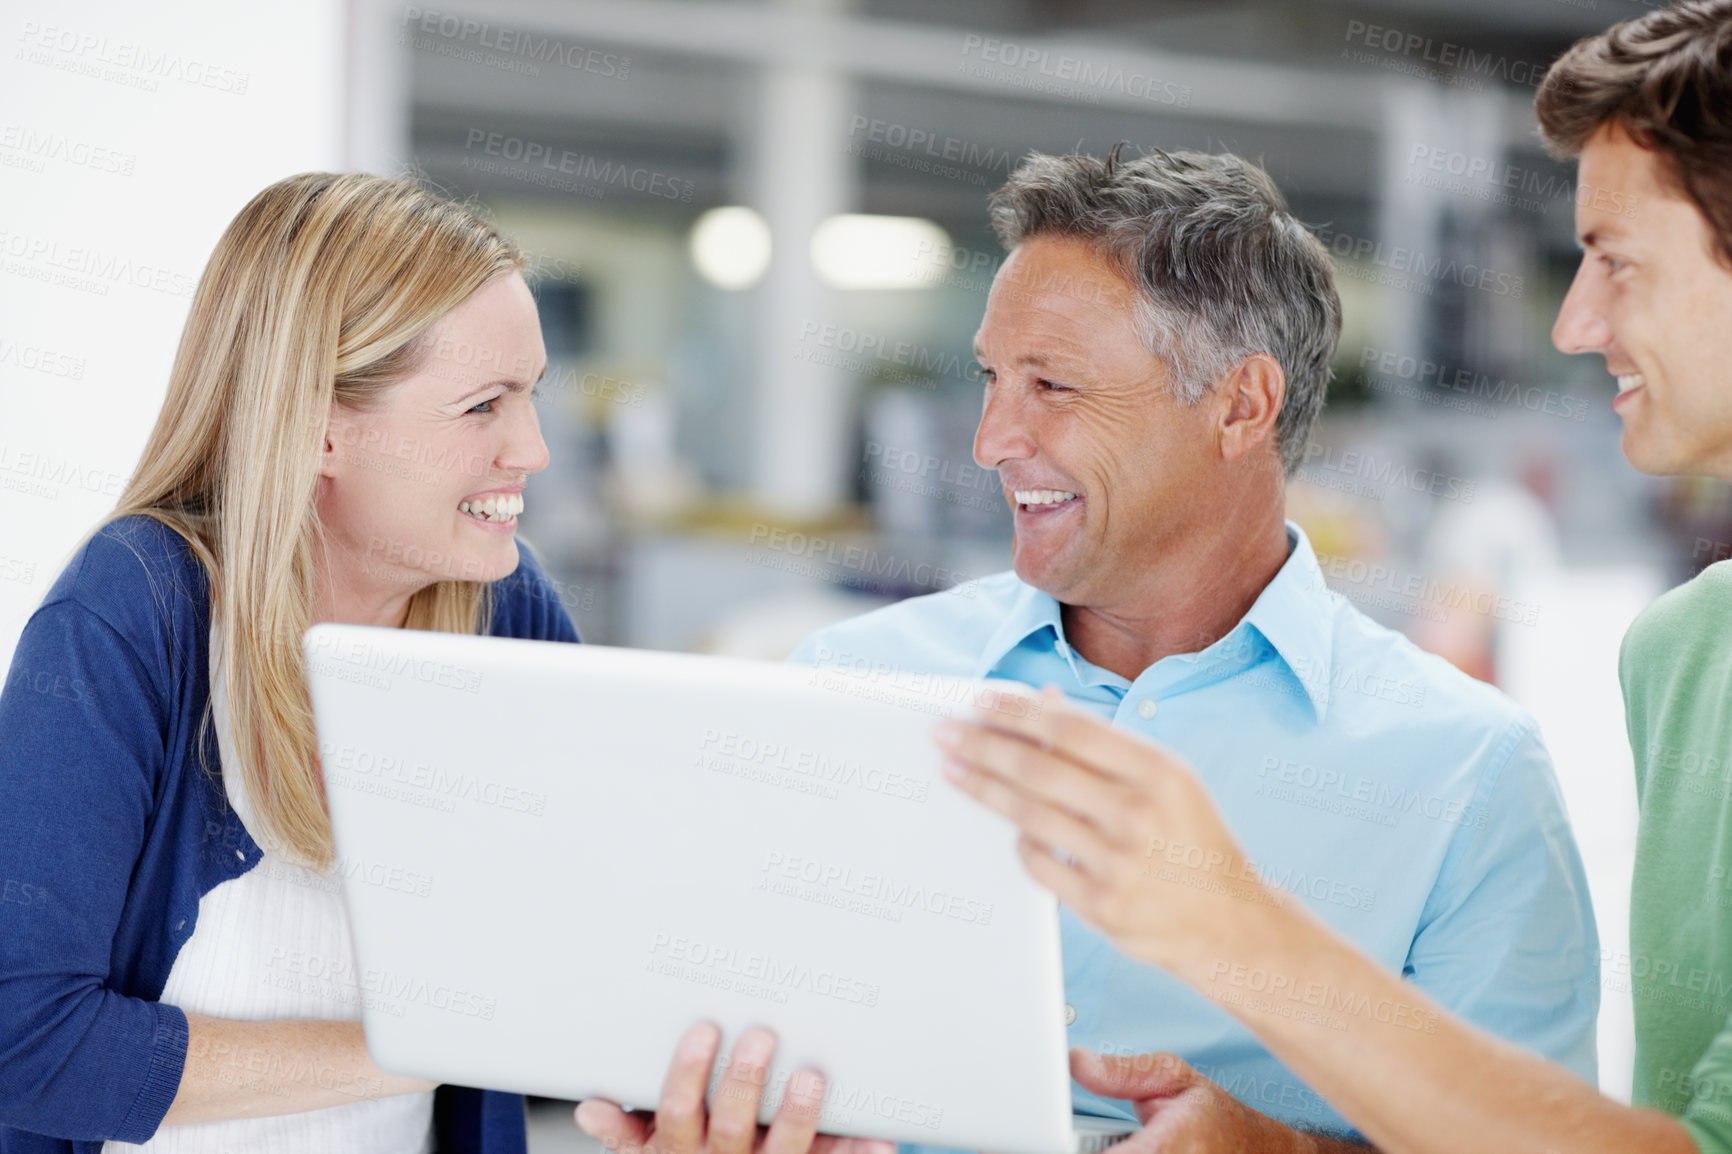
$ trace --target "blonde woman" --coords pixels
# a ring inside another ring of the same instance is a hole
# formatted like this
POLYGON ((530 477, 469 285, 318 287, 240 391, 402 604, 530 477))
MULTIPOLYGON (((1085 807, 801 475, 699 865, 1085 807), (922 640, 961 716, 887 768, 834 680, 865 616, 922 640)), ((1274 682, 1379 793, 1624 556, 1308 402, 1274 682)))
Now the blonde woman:
POLYGON ((0 1062, 0 1149, 16 1153, 116 1150, 364 1152, 521 1151, 525 1140, 521 1098, 390 1077, 369 1063, 358 1018, 365 991, 353 964, 304 681, 299 639, 313 622, 334 621, 575 642, 579 639, 547 577, 513 538, 526 480, 549 460, 529 394, 546 361, 522 254, 483 219, 412 184, 361 175, 304 174, 267 187, 244 208, 219 240, 192 304, 159 418, 115 513, 85 540, 24 630, 0 702, 0 889, 0 1062))
MULTIPOLYGON (((406 181, 314 173, 283 180, 254 197, 224 233, 200 281, 161 414, 117 510, 86 539, 24 629, 0 699, 0 1150, 8 1154, 78 1154, 141 1149, 178 1154, 513 1154, 526 1148, 522 1098, 389 1076, 371 1065, 357 1018, 371 986, 357 971, 337 891, 344 865, 334 857, 299 646, 311 623, 334 621, 571 642, 579 638, 549 579, 513 538, 527 480, 549 460, 530 397, 547 361, 521 252, 483 219, 406 181)), ((654 1144, 670 1154, 888 1154, 890 1145, 816 1136, 824 1079, 803 1070, 769 1129, 753 1125, 775 1039, 765 1030, 746 1030, 731 1054, 712 1118, 703 1098, 722 1039, 713 1025, 698 1023, 675 1053, 653 1124, 596 1099, 583 1105, 583 1123, 615 1147, 654 1144)))

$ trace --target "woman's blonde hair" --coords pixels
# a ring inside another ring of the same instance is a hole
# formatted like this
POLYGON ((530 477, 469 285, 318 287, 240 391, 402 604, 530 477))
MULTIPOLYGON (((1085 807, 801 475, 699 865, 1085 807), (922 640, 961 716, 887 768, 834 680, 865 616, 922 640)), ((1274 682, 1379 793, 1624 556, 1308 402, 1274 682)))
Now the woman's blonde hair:
MULTIPOLYGON (((315 551, 324 539, 315 504, 320 453, 333 400, 358 411, 378 406, 386 389, 414 372, 425 354, 425 336, 437 321, 497 275, 525 268, 524 254, 478 214, 407 181, 357 174, 306 173, 280 181, 255 196, 225 230, 200 280, 171 372, 166 400, 135 472, 109 520, 135 514, 153 518, 182 534, 209 574, 213 620, 223 628, 223 675, 237 763, 222 768, 242 779, 260 842, 283 857, 323 870, 335 857, 319 771, 301 644, 313 611, 315 551)), ((416 592, 410 601, 406 627, 469 634, 487 629, 489 585, 445 579, 416 592)), ((203 750, 208 707, 196 743, 203 750)))

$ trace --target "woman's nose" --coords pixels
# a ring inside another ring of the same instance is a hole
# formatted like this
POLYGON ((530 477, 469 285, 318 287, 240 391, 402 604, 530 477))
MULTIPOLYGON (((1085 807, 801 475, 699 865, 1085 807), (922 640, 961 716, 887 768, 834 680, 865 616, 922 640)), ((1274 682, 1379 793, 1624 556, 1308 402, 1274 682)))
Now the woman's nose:
POLYGON ((523 417, 512 425, 508 438, 498 457, 501 467, 513 473, 534 474, 546 469, 551 456, 539 428, 539 419, 531 401, 522 406, 523 417))

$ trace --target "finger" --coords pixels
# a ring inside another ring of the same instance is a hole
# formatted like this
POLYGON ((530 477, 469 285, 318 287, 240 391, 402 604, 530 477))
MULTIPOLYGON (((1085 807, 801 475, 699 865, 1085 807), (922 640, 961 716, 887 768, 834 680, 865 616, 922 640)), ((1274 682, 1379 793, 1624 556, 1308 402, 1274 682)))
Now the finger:
POLYGON ((1017 849, 1025 868, 1036 882, 1053 892, 1056 898, 1098 929, 1105 929, 1100 926, 1096 906, 1104 886, 1088 874, 1058 859, 1052 847, 1023 835, 1018 839, 1017 849))
POLYGON ((1062 750, 1048 750, 1016 736, 960 722, 937 735, 951 759, 970 771, 990 774, 1053 807, 1069 812, 1118 838, 1121 834, 1126 788, 1068 757, 1062 750))
POLYGON ((705 1137, 704 1099, 720 1042, 720 1030, 712 1023, 702 1022, 692 1026, 680 1040, 669 1068, 655 1112, 655 1143, 660 1154, 694 1154, 703 1148, 705 1137))
POLYGON ((1191 1067, 1170 1051, 1129 1055, 1101 1055, 1079 1048, 1070 1051, 1070 1065, 1073 1078, 1088 1091, 1107 1098, 1131 1101, 1137 1105, 1139 1118, 1146 1119, 1154 1111, 1141 1109, 1144 1103, 1175 1096, 1190 1088, 1201 1078, 1191 1067))
POLYGON ((590 1099, 579 1103, 574 1112, 575 1123, 586 1133, 597 1139, 605 1149, 616 1154, 641 1154, 649 1137, 648 1124, 626 1112, 616 1104, 602 1099, 590 1099))
POLYGON ((960 763, 947 761, 946 774, 959 789, 1007 818, 1024 834, 1044 844, 1064 847, 1084 869, 1099 875, 1116 845, 1100 828, 1076 817, 1073 813, 1042 798, 1034 796, 988 772, 971 771, 960 763))
POLYGON ((713 1100, 707 1135, 707 1148, 710 1154, 751 1154, 757 1139, 759 1105, 775 1043, 774 1036, 766 1029, 754 1028, 742 1034, 732 1051, 725 1074, 713 1100))
POLYGON ((819 1134, 812 1147, 812 1154, 895 1154, 897 1146, 892 1141, 844 1137, 819 1134))
POLYGON ((1020 712, 1004 708, 977 710, 977 724, 1063 754, 1067 758, 1109 779, 1127 782, 1144 782, 1153 774, 1189 769, 1185 762, 1163 746, 1121 728, 1069 702, 1056 687, 1047 686, 1034 707, 1020 712))
POLYGON ((815 1070, 803 1070, 790 1081, 789 1089, 770 1127, 762 1148, 762 1154, 807 1154, 815 1138, 826 1085, 824 1077, 815 1070))

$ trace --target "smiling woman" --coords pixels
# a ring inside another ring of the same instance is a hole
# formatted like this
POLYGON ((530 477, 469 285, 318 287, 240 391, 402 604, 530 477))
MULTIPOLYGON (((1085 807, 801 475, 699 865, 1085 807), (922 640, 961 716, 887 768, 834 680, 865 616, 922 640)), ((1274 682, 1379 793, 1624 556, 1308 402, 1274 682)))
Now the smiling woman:
POLYGON ((301 637, 313 622, 332 621, 576 642, 578 636, 545 574, 513 538, 527 478, 548 463, 530 394, 547 361, 520 251, 479 215, 403 180, 315 173, 288 178, 260 192, 225 230, 198 285, 157 423, 114 514, 90 533, 21 634, 16 667, 48 671, 89 692, 61 697, 14 678, 0 695, 0 870, 43 897, 0 913, 0 1148, 37 1153, 145 1148, 178 1151, 519 1151, 525 1146, 521 1098, 388 1076, 371 1065, 358 1020, 368 984, 357 970, 335 883, 336 861, 307 694, 301 637))

